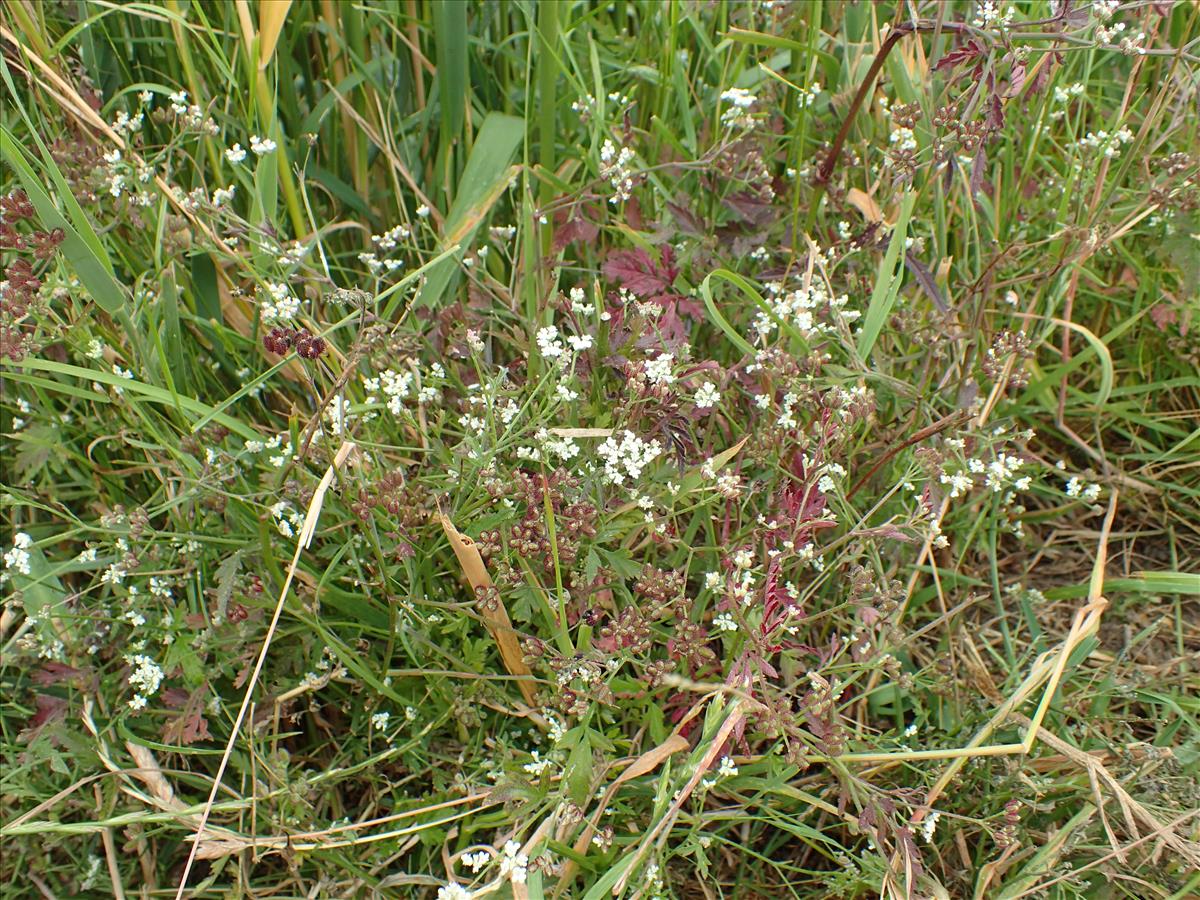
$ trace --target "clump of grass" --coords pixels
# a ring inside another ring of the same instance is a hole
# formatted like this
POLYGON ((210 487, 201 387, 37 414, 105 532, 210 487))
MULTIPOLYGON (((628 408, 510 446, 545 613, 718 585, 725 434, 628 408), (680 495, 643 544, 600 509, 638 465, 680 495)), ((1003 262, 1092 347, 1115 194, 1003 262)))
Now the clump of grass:
POLYGON ((345 896, 890 896, 1186 896, 1198 887, 1194 618, 1200 589, 1197 339, 1196 8, 1180 4, 511 4, 182 6, 10 5, 5 10, 0 336, 4 455, 3 878, 31 896, 291 894, 345 896))

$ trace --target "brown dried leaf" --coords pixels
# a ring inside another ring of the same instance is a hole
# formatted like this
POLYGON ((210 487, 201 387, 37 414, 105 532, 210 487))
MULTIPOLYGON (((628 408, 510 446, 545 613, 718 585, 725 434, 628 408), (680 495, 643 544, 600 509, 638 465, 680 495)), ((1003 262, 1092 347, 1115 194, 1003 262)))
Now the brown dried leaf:
POLYGON ((883 222, 883 212, 873 198, 860 189, 851 187, 846 196, 847 201, 858 210, 868 222, 879 223, 883 222))
MULTIPOLYGON (((502 660, 508 672, 515 676, 532 676, 532 671, 525 665, 520 645, 503 601, 497 596, 494 608, 487 606, 481 608, 481 616, 498 646, 502 660)), ((448 517, 443 514, 439 516, 444 530, 472 588, 494 588, 493 583, 475 543, 469 536, 460 533, 448 517)), ((527 703, 533 704, 536 696, 532 681, 521 678, 518 685, 527 703)))

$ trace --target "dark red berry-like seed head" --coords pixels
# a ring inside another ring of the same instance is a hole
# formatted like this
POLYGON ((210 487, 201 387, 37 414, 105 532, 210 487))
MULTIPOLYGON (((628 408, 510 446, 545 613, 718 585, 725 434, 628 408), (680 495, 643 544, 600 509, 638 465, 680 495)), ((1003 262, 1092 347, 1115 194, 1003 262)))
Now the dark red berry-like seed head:
POLYGON ((296 340, 296 333, 292 330, 279 326, 275 326, 263 338, 263 345, 269 351, 281 355, 287 355, 296 340))
POLYGON ((322 338, 310 334, 307 330, 303 330, 298 335, 295 342, 296 351, 302 358, 314 360, 320 357, 326 349, 326 343, 322 338))

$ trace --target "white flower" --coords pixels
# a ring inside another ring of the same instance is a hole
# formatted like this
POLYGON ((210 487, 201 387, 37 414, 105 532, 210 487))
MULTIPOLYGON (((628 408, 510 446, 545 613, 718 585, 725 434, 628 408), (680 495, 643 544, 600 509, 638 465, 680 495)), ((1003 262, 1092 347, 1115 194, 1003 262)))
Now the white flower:
POLYGON ((551 359, 561 357, 565 351, 559 337, 557 328, 551 324, 538 330, 536 340, 539 350, 544 357, 551 359))
POLYGON ((514 884, 522 884, 526 883, 528 860, 526 854, 520 852, 521 846, 516 840, 510 840, 504 845, 503 854, 500 860, 500 878, 509 877, 514 884))
POLYGON ((449 883, 445 887, 439 888, 437 895, 437 900, 471 900, 473 893, 469 890, 456 883, 449 883))
POLYGON ((949 498, 954 499, 969 491, 973 486, 974 482, 970 475, 965 473, 957 473, 953 475, 942 473, 940 477, 941 484, 946 484, 950 486, 949 498))
POLYGON ((522 768, 528 773, 536 776, 540 775, 553 765, 552 761, 548 759, 544 759, 540 757, 539 751, 531 751, 532 762, 524 764, 522 768))
POLYGON ((718 777, 725 778, 733 777, 737 775, 739 770, 728 755, 721 759, 717 773, 718 777))
POLYGON ((218 188, 213 193, 212 199, 213 205, 219 207, 223 206, 232 200, 236 193, 237 186, 232 184, 227 188, 218 188))
POLYGON ((722 612, 713 618, 713 624, 718 630, 732 632, 737 630, 738 626, 729 612, 722 612))
POLYGON ((716 405, 720 400, 721 395, 715 385, 709 382, 704 382, 696 392, 694 396, 694 401, 697 408, 704 409, 708 409, 716 405))
POLYGON ((627 481, 636 482, 645 468, 664 452, 662 446, 657 440, 644 441, 626 429, 619 443, 610 435, 596 450, 604 461, 604 473, 607 480, 613 485, 624 485, 627 481))
POLYGON ((13 539, 13 548, 5 553, 3 558, 5 567, 9 569, 14 569, 27 576, 31 573, 30 561, 31 557, 27 551, 32 545, 32 540, 28 534, 23 532, 17 532, 13 539))
POLYGON ((371 725, 374 730, 381 731, 387 728, 390 717, 390 713, 386 711, 382 711, 372 715, 371 720, 371 725))
POLYGON ((656 359, 646 362, 645 369, 647 380, 655 386, 661 386, 669 384, 674 381, 674 376, 671 371, 674 359, 672 354, 663 352, 656 359))
POLYGON ((300 300, 291 294, 286 283, 279 283, 267 282, 267 289, 269 299, 260 298, 260 314, 264 323, 273 324, 290 320, 294 318, 300 309, 300 300))
POLYGON ((247 155, 246 151, 241 147, 240 143, 235 143, 233 146, 225 150, 225 155, 228 161, 232 164, 238 164, 244 161, 247 155))
POLYGON ((927 843, 931 843, 938 821, 942 815, 939 811, 934 810, 921 822, 922 836, 927 843))
POLYGON ((595 344, 591 335, 569 335, 567 340, 573 350, 577 352, 585 351, 591 348, 595 344))
POLYGON ((126 656, 125 662, 134 669, 128 677, 129 684, 137 689, 139 693, 147 696, 152 695, 158 690, 164 678, 164 671, 149 656, 139 654, 126 656))
POLYGON ((477 873, 483 869, 492 860, 493 855, 489 848, 485 848, 473 853, 469 852, 465 852, 460 858, 460 862, 471 869, 472 873, 477 873))
POLYGON ((251 149, 256 155, 261 156, 274 152, 277 148, 276 142, 268 138, 261 138, 256 135, 252 135, 250 141, 251 149))
POLYGON ((721 100, 731 105, 722 113, 721 120, 725 125, 732 127, 750 127, 753 123, 753 118, 750 111, 757 101, 755 95, 746 90, 734 87, 727 90, 721 94, 721 100))
POLYGON ((756 103, 756 96, 752 93, 744 89, 734 87, 724 91, 721 95, 721 100, 730 104, 735 107, 743 109, 749 109, 756 103))
POLYGON ((705 586, 707 589, 714 590, 720 587, 724 581, 724 576, 720 573, 715 571, 706 573, 705 578, 705 586))
POLYGON ((137 694, 127 702, 128 708, 134 711, 138 711, 145 708, 147 704, 147 698, 141 694, 137 694))
POLYGON ((634 185, 633 173, 630 166, 636 155, 631 148, 623 147, 618 151, 612 140, 606 140, 600 151, 600 175, 611 183, 615 193, 610 199, 611 203, 616 204, 627 199, 631 196, 634 185))
POLYGON ((125 569, 118 563, 112 563, 101 576, 101 582, 109 584, 118 584, 122 583, 127 573, 125 569))
POLYGON ((423 203, 416 209, 416 214, 418 217, 425 218, 429 216, 431 211, 429 206, 423 203))

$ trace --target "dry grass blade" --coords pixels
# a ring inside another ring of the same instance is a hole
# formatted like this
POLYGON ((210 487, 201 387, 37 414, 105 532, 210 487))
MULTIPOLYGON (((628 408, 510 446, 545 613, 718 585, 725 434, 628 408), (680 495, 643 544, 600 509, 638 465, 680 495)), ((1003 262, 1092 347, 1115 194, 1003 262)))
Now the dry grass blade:
MULTIPOLYGON (((574 852, 580 856, 585 855, 590 844, 600 818, 609 807, 614 796, 621 785, 634 778, 650 773, 659 767, 668 757, 689 747, 688 741, 677 733, 671 735, 662 743, 644 753, 633 761, 610 785, 597 806, 594 814, 575 843, 574 852)), ((571 884, 579 865, 572 860, 566 861, 556 897, 571 884)))
MULTIPOLYGON (((1137 828, 1138 823, 1150 831, 1150 836, 1159 838, 1161 846, 1169 848, 1194 869, 1200 870, 1200 843, 1182 838, 1174 829, 1180 822, 1164 823, 1126 791, 1119 781, 1097 758, 1071 745, 1043 728, 1037 727, 1037 738, 1089 773, 1089 776, 1108 790, 1119 806, 1131 837, 1137 840, 1141 838, 1137 828)), ((1014 714, 1013 718, 1032 730, 1033 722, 1025 716, 1014 714)), ((1113 851, 1120 859, 1128 848, 1113 843, 1113 851)))
MULTIPOLYGON (((502 598, 495 592, 492 602, 480 604, 480 613, 489 631, 497 644, 505 667, 510 674, 519 677, 518 685, 527 703, 534 704, 537 694, 531 682, 532 672, 524 661, 520 645, 502 598)), ((476 545, 470 537, 459 532, 448 517, 442 513, 440 521, 469 583, 475 591, 484 590, 495 591, 494 585, 476 545)))
POLYGON ((260 0, 259 15, 259 69, 265 69, 273 56, 281 32, 293 0, 260 0))
POLYGON ((652 830, 639 843, 634 859, 613 888, 613 894, 617 895, 624 890, 630 877, 635 873, 638 863, 658 837, 673 824, 683 806, 688 800, 703 776, 716 760, 730 734, 745 721, 744 700, 738 696, 731 703, 725 718, 700 759, 696 761, 694 769, 686 784, 678 791, 671 805, 652 830))
MULTIPOLYGON (((332 483, 336 473, 355 449, 354 443, 344 442, 314 492, 296 543, 296 548, 254 668, 247 682, 242 703, 233 726, 196 831, 197 838, 203 834, 242 724, 249 708, 251 698, 264 664, 270 644, 276 630, 288 591, 295 576, 301 553, 308 547, 320 516, 325 495, 332 483)), ((177 900, 182 900, 192 866, 197 858, 199 839, 193 841, 175 896, 177 900)))

